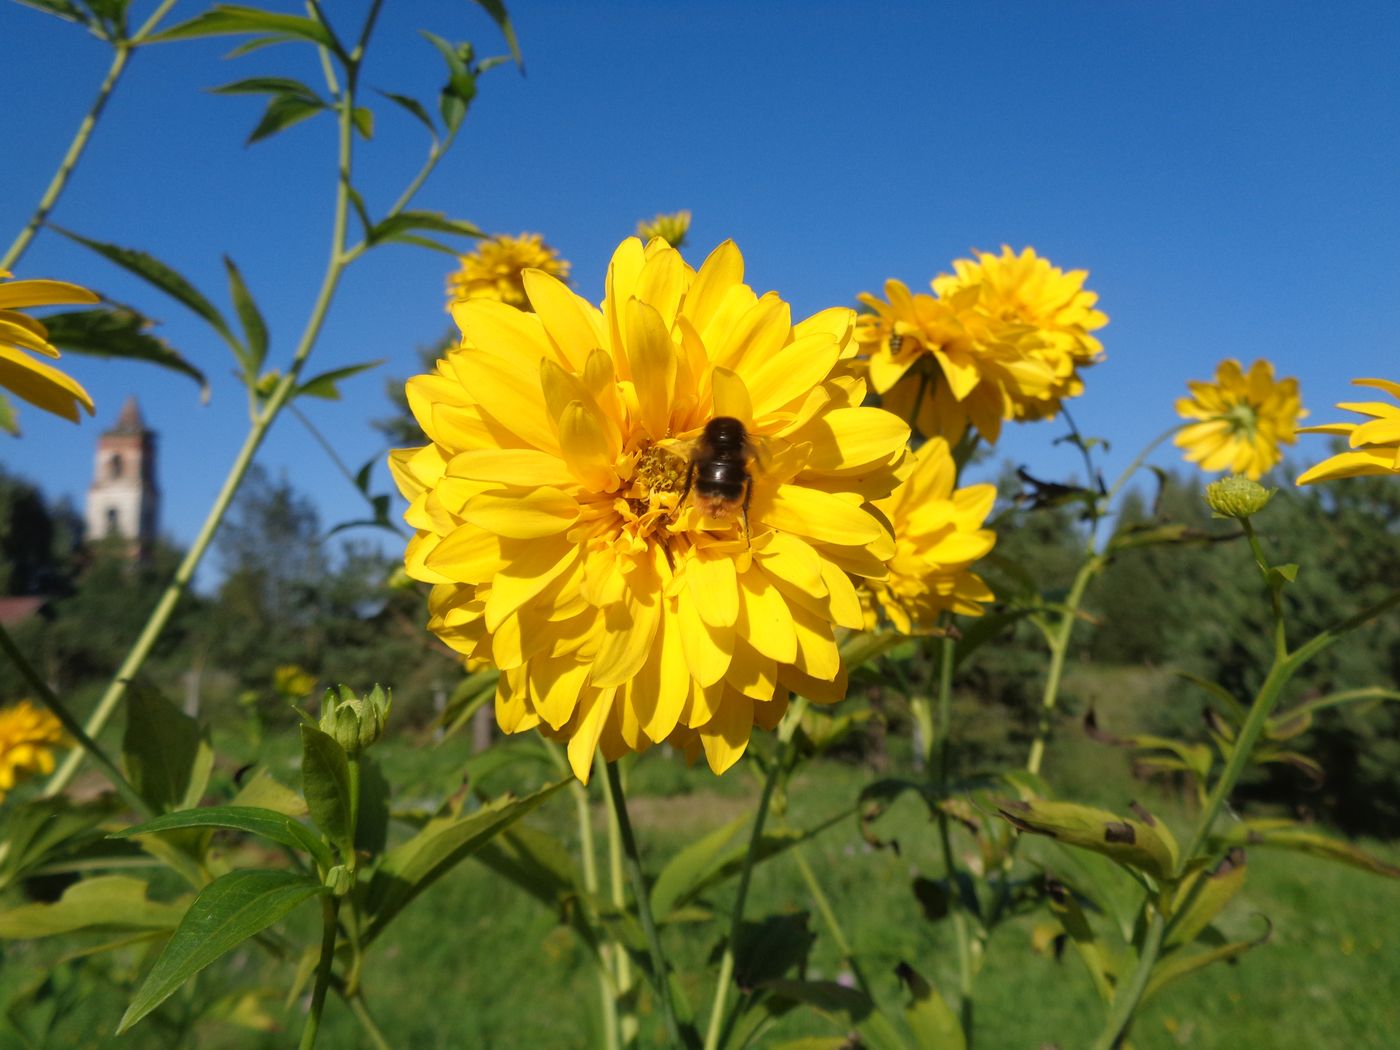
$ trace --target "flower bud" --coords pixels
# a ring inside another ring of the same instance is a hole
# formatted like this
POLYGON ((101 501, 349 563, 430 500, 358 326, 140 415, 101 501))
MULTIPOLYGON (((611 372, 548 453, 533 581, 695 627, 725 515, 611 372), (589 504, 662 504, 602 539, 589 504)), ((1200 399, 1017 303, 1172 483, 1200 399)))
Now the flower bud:
POLYGON ((344 897, 353 888, 355 877, 345 865, 336 865, 327 872, 323 883, 329 888, 335 897, 344 897))
POLYGON ((674 248, 679 248, 684 244, 691 222, 691 211, 681 210, 674 213, 657 215, 649 221, 638 222, 637 231, 642 240, 648 242, 655 238, 662 238, 674 248))
POLYGON ((1231 476, 1211 483, 1206 487, 1205 500, 1212 511, 1214 517, 1245 519, 1262 511, 1277 490, 1265 488, 1256 482, 1242 476, 1231 476))
POLYGON ((356 696, 349 686, 341 685, 337 696, 336 690, 328 689, 324 699, 319 723, 322 731, 333 737, 352 759, 376 742, 382 734, 391 705, 391 694, 376 685, 370 694, 362 698, 356 696))

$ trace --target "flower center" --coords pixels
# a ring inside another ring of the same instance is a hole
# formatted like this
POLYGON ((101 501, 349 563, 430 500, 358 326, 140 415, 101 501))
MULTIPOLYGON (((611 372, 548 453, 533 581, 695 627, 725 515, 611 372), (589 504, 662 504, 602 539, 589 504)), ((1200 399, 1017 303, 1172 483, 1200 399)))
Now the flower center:
POLYGON ((1252 438, 1256 430, 1258 421, 1258 415, 1256 407, 1246 402, 1240 402, 1233 405, 1224 413, 1222 418, 1228 423, 1233 434, 1243 434, 1252 438))

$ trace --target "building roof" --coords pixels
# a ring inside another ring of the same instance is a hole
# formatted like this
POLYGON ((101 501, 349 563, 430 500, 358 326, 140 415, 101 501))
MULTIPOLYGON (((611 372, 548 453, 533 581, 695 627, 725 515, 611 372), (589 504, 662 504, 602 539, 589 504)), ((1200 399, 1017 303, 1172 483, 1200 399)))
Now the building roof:
POLYGON ((104 436, 143 436, 150 432, 145 424, 135 397, 131 395, 125 401, 115 426, 104 432, 104 436))
POLYGON ((0 625, 12 626, 22 622, 34 614, 51 599, 45 596, 0 596, 0 625))

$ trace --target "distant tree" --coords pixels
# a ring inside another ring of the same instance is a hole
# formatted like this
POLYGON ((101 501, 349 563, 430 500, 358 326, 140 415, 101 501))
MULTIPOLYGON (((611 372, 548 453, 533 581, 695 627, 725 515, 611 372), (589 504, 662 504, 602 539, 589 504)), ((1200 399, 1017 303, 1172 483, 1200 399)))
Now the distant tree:
POLYGON ((0 465, 0 595, 56 595, 68 591, 77 567, 76 558, 82 527, 81 520, 67 503, 49 504, 36 486, 7 472, 0 465))

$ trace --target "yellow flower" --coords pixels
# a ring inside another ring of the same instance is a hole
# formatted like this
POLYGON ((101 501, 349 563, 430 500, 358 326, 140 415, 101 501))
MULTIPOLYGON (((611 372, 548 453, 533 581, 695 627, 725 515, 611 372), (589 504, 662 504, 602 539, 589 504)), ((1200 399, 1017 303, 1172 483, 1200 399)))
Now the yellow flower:
POLYGON ((37 707, 27 699, 0 711, 0 802, 22 777, 33 773, 48 774, 54 770, 53 749, 68 746, 67 738, 58 719, 46 710, 37 707))
POLYGON ((659 214, 648 221, 640 221, 637 226, 637 235, 646 243, 658 237, 666 241, 674 248, 681 248, 684 244, 692 219, 691 212, 687 209, 668 214, 659 214))
POLYGON ((983 603, 995 597, 983 580, 969 569, 972 563, 987 554, 995 544, 995 534, 982 526, 994 503, 996 492, 992 484, 977 484, 955 490, 956 468, 946 440, 932 437, 917 451, 913 470, 890 497, 874 503, 893 525, 896 547, 886 580, 870 579, 862 580, 867 595, 867 627, 874 629, 879 610, 904 635, 932 627, 942 611, 981 616, 983 603))
POLYGON ((492 299, 522 308, 526 306, 527 300, 522 280, 523 271, 530 268, 538 269, 562 279, 569 275, 570 263, 560 257, 557 251, 545 243, 540 234, 522 233, 519 238, 502 235, 482 242, 475 252, 460 256, 460 268, 448 277, 447 288, 448 310, 457 301, 474 298, 492 299))
POLYGON ((932 280, 933 295, 912 293, 901 281, 886 282, 886 302, 866 293, 859 298, 875 312, 862 318, 857 333, 872 384, 887 409, 911 420, 922 433, 958 442, 970 425, 987 441, 996 442, 1003 419, 1034 420, 1055 416, 1063 399, 1079 395, 1084 387, 1078 370, 1099 360, 1103 346, 1091 333, 1108 322, 1105 315, 1093 308, 1098 296, 1083 289, 1086 271, 1061 272, 1028 248, 1017 255, 1005 246, 1001 256, 980 252, 976 260, 955 260, 955 275, 942 275, 932 280))
MULTIPOLYGON (((93 293, 73 284, 50 280, 4 281, 11 275, 0 269, 0 386, 42 409, 75 422, 79 420, 79 405, 92 414, 94 410, 92 399, 81 385, 59 370, 29 356, 28 351, 57 359, 60 352, 47 340, 47 331, 43 325, 20 311, 37 306, 97 303, 99 298, 93 293)), ((8 404, 0 396, 0 425, 17 433, 8 404)))
POLYGON ((304 698, 314 690, 317 680, 315 676, 296 664, 280 665, 274 669, 273 678, 274 689, 279 696, 292 700, 304 698))
POLYGON ((1035 331, 1024 344, 1029 353, 1049 366, 1055 378, 1047 396, 1032 396, 1019 386, 1008 387, 1016 419, 1031 420, 1053 418, 1062 400, 1082 394, 1083 382, 1078 369, 1091 366, 1103 358, 1102 343, 1091 333, 1107 324, 1107 316, 1095 308, 1098 295, 1083 288, 1087 270, 1062 271, 1027 247, 1018 255, 1003 244, 1001 256, 978 252, 977 260, 958 259, 954 263, 955 275, 941 275, 932 282, 936 293, 944 300, 953 300, 966 289, 977 288, 977 308, 1012 326, 1027 326, 1035 331))
POLYGON ((1227 359, 1218 365, 1215 382, 1193 381, 1187 384, 1192 396, 1176 400, 1176 411, 1183 419, 1200 421, 1183 427, 1173 442, 1185 450, 1185 459, 1210 472, 1229 471, 1256 480, 1278 463, 1282 456, 1281 444, 1296 444, 1297 421, 1308 414, 1301 406, 1296 378, 1275 381, 1272 363, 1264 359, 1256 360, 1246 375, 1237 359, 1227 359))
MULTIPOLYGON (((1351 450, 1334 455, 1304 472, 1297 480, 1298 485, 1341 478, 1392 473, 1400 475, 1400 406, 1382 402, 1343 402, 1336 407, 1370 417, 1362 423, 1340 423, 1301 428, 1299 433, 1318 433, 1346 436, 1351 450)), ((1383 391, 1400 403, 1400 382, 1372 378, 1354 380, 1353 385, 1373 387, 1383 391)))
POLYGON ((408 574, 432 584, 429 628, 466 658, 487 658, 502 672, 496 700, 498 724, 510 734, 534 728, 566 740, 574 774, 586 782, 597 749, 609 760, 667 739, 722 773, 744 753, 752 726, 775 727, 793 691, 819 702, 838 701, 847 687, 833 629, 864 626, 853 577, 884 577, 894 542, 869 504, 894 490, 909 427, 881 409, 862 407, 866 383, 838 370, 855 321, 850 309, 828 309, 793 326, 789 305, 772 292, 759 298, 743 281, 743 258, 733 242, 723 243, 696 272, 665 241, 628 239, 611 258, 601 310, 538 269, 523 274, 532 313, 480 298, 453 306, 464 340, 428 374, 407 383, 408 402, 432 444, 391 454, 391 469, 411 505, 405 519, 417 530, 405 553, 408 574), (687 492, 689 445, 718 417, 740 421, 755 449, 738 473, 750 502, 707 517, 711 501, 687 492))

